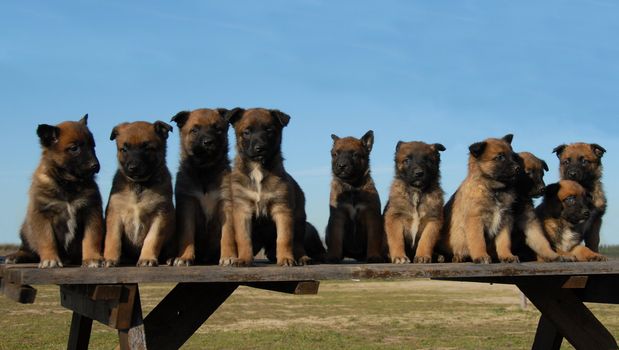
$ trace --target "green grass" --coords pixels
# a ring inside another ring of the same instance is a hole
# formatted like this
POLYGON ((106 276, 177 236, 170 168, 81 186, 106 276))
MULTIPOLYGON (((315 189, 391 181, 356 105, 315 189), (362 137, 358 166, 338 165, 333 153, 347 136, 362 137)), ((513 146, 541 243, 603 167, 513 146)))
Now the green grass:
MULTIPOLYGON (((520 293, 512 286, 420 280, 390 282, 384 281, 362 282, 322 282, 318 296, 294 296, 242 287, 211 317, 185 345, 183 349, 284 349, 299 348, 322 349, 437 349, 523 349, 530 348, 539 314, 532 305, 523 311, 519 305, 520 293)), ((32 305, 20 305, 0 296, 0 311, 4 314, 0 321, 0 349, 64 349, 66 345, 71 313, 59 306, 58 286, 39 286, 36 303, 32 305)), ((112 349, 117 340, 116 332, 102 325, 94 323, 90 349, 112 349)), ((591 308, 614 335, 619 334, 619 306, 590 304, 591 308)), ((151 310, 170 289, 172 285, 145 285, 140 288, 145 313, 151 310)))
POLYGON ((619 245, 601 245, 600 248, 600 253, 612 258, 619 258, 619 245))

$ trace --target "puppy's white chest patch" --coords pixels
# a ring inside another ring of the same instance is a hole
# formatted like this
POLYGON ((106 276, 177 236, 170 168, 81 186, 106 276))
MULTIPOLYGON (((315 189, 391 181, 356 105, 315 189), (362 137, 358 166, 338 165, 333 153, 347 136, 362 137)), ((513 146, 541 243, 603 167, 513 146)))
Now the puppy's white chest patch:
POLYGON ((570 229, 566 229, 562 232, 560 246, 561 250, 565 251, 566 252, 570 252, 576 245, 580 243, 580 239, 581 235, 577 232, 574 231, 570 229))
POLYGON ((496 236, 499 232, 501 228, 503 220, 504 211, 501 207, 497 206, 496 205, 491 214, 490 226, 488 228, 488 234, 492 237, 496 236))
POLYGON ((414 246, 418 232, 420 223, 420 216, 419 209, 420 195, 415 192, 412 197, 411 203, 412 207, 412 213, 411 211, 412 218, 410 230, 410 234, 412 239, 411 242, 411 246, 414 246))
POLYGON ((136 195, 132 194, 128 199, 128 202, 126 206, 127 210, 125 217, 125 229, 127 236, 132 242, 137 243, 141 241, 140 238, 144 229, 144 225, 141 219, 142 212, 136 195))
POLYGON ((250 193, 253 195, 253 200, 255 204, 255 215, 258 217, 263 216, 267 216, 267 198, 263 195, 262 190, 262 182, 264 178, 264 174, 258 166, 254 166, 252 170, 249 175, 251 181, 253 186, 251 187, 255 190, 250 193))

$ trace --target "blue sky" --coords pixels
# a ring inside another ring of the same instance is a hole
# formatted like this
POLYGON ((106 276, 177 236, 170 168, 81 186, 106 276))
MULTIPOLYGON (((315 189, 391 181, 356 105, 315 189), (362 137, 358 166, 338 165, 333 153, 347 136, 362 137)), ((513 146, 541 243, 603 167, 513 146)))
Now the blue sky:
MULTIPOLYGON (((105 201, 116 169, 115 148, 108 135, 115 124, 132 120, 169 120, 177 111, 205 107, 259 106, 282 109, 293 117, 283 136, 287 168, 306 191, 308 217, 323 232, 328 216, 331 134, 362 136, 369 128, 375 131, 375 147, 371 155, 374 178, 384 203, 393 173, 393 154, 397 140, 419 140, 445 144, 442 167, 444 189, 449 197, 466 174, 467 145, 485 138, 513 133, 515 150, 533 152, 548 162, 547 184, 557 180, 558 159, 550 151, 559 144, 579 141, 599 143, 606 148, 604 178, 609 204, 602 231, 603 243, 619 243, 619 208, 619 184, 611 180, 618 176, 619 117, 619 3, 612 1, 162 1, 105 1, 4 1, 0 3, 0 112, 3 128, 0 144, 3 160, 0 170, 0 242, 18 242, 18 229, 26 209, 29 182, 40 152, 35 132, 37 124, 75 120, 88 113, 102 167, 98 180, 105 201)), ((168 164, 174 174, 178 165, 178 130, 170 137, 168 164)))

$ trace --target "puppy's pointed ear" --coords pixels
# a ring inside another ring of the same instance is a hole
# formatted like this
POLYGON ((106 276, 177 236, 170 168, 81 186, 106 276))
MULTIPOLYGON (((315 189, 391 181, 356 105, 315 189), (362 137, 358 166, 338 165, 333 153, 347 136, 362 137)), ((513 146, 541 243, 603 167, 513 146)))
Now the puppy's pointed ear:
POLYGON ((334 142, 340 139, 340 137, 334 134, 331 134, 331 137, 334 142))
POLYGON ((443 146, 443 145, 439 143, 435 143, 434 145, 433 143, 433 147, 437 152, 441 152, 446 150, 445 146, 443 146))
POLYGON ((225 116, 229 111, 228 109, 224 108, 216 108, 215 111, 217 111, 219 115, 223 118, 225 118, 225 116))
POLYGON ((506 141, 507 143, 511 145, 513 138, 513 134, 508 134, 503 137, 502 136, 502 140, 506 141))
POLYGON ((606 151, 603 147, 597 144, 592 144, 590 145, 593 151, 598 158, 598 159, 602 158, 602 157, 606 151))
POLYGON ((396 152, 397 153, 404 142, 400 140, 400 141, 397 142, 395 150, 396 152))
POLYGON ((544 160, 541 160, 542 167, 544 171, 548 172, 549 170, 549 168, 547 164, 544 160))
POLYGON ((245 109, 237 107, 229 111, 225 114, 224 118, 229 124, 233 125, 241 119, 245 111, 245 109))
POLYGON ((488 144, 484 141, 480 142, 478 142, 471 145, 469 147, 470 154, 474 156, 475 158, 479 158, 483 153, 487 145, 488 144))
POLYGON ((41 145, 44 147, 49 147, 56 143, 58 139, 60 133, 60 129, 58 127, 46 124, 40 124, 37 128, 37 134, 40 140, 41 145))
POLYGON ((373 146, 374 140, 374 135, 372 130, 370 130, 364 134, 361 139, 361 141, 366 149, 367 149, 368 153, 371 152, 373 146))
POLYGON ((544 196, 547 198, 552 198, 556 197, 560 189, 560 183, 552 183, 554 184, 547 185, 544 192, 544 196))
POLYGON ((86 126, 87 126, 88 114, 86 114, 78 121, 82 124, 86 126))
POLYGON ((168 139, 169 132, 172 132, 173 128, 168 124, 162 121, 157 121, 153 123, 153 124, 155 131, 158 135, 164 139, 168 139))
POLYGON ((180 111, 175 115, 171 118, 171 122, 175 122, 179 129, 181 129, 186 123, 191 112, 189 111, 180 111))
POLYGON ((271 109, 273 110, 270 110, 271 115, 277 118, 283 127, 287 126, 290 120, 290 116, 287 114, 276 109, 271 109))
POLYGON ((562 153, 567 146, 565 143, 554 148, 552 152, 555 153, 556 153, 557 157, 560 158, 562 153))

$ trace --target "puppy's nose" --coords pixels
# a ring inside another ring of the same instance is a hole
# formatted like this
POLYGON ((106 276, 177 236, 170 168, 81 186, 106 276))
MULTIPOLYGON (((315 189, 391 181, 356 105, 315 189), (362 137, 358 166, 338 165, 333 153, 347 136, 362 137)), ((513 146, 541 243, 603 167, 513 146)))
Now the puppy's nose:
POLYGON ((214 140, 211 138, 205 138, 202 140, 202 144, 207 147, 212 147, 214 144, 214 140))
POLYGON ((585 218, 589 218, 590 214, 590 211, 588 210, 584 210, 582 213, 585 218))
POLYGON ((514 167, 514 171, 517 173, 521 171, 521 169, 520 165, 515 165, 514 167))
POLYGON ((100 170, 100 164, 97 162, 92 162, 90 166, 90 170, 95 173, 98 173, 100 170))
POLYGON ((424 174, 424 172, 425 171, 417 169, 419 170, 414 170, 414 176, 417 178, 422 177, 424 174))
POLYGON ((260 153, 264 151, 265 149, 266 148, 262 145, 255 145, 254 147, 254 151, 258 153, 260 153))
POLYGON ((538 190, 540 194, 544 194, 545 192, 545 186, 542 186, 538 188, 538 190))
POLYGON ((127 165, 127 169, 129 172, 133 172, 133 171, 137 170, 138 167, 136 163, 130 163, 127 165))
POLYGON ((337 166, 339 169, 343 169, 347 167, 346 163, 337 163, 337 166))
POLYGON ((576 173, 575 171, 569 171, 567 172, 568 178, 573 179, 575 179, 577 174, 576 173))

